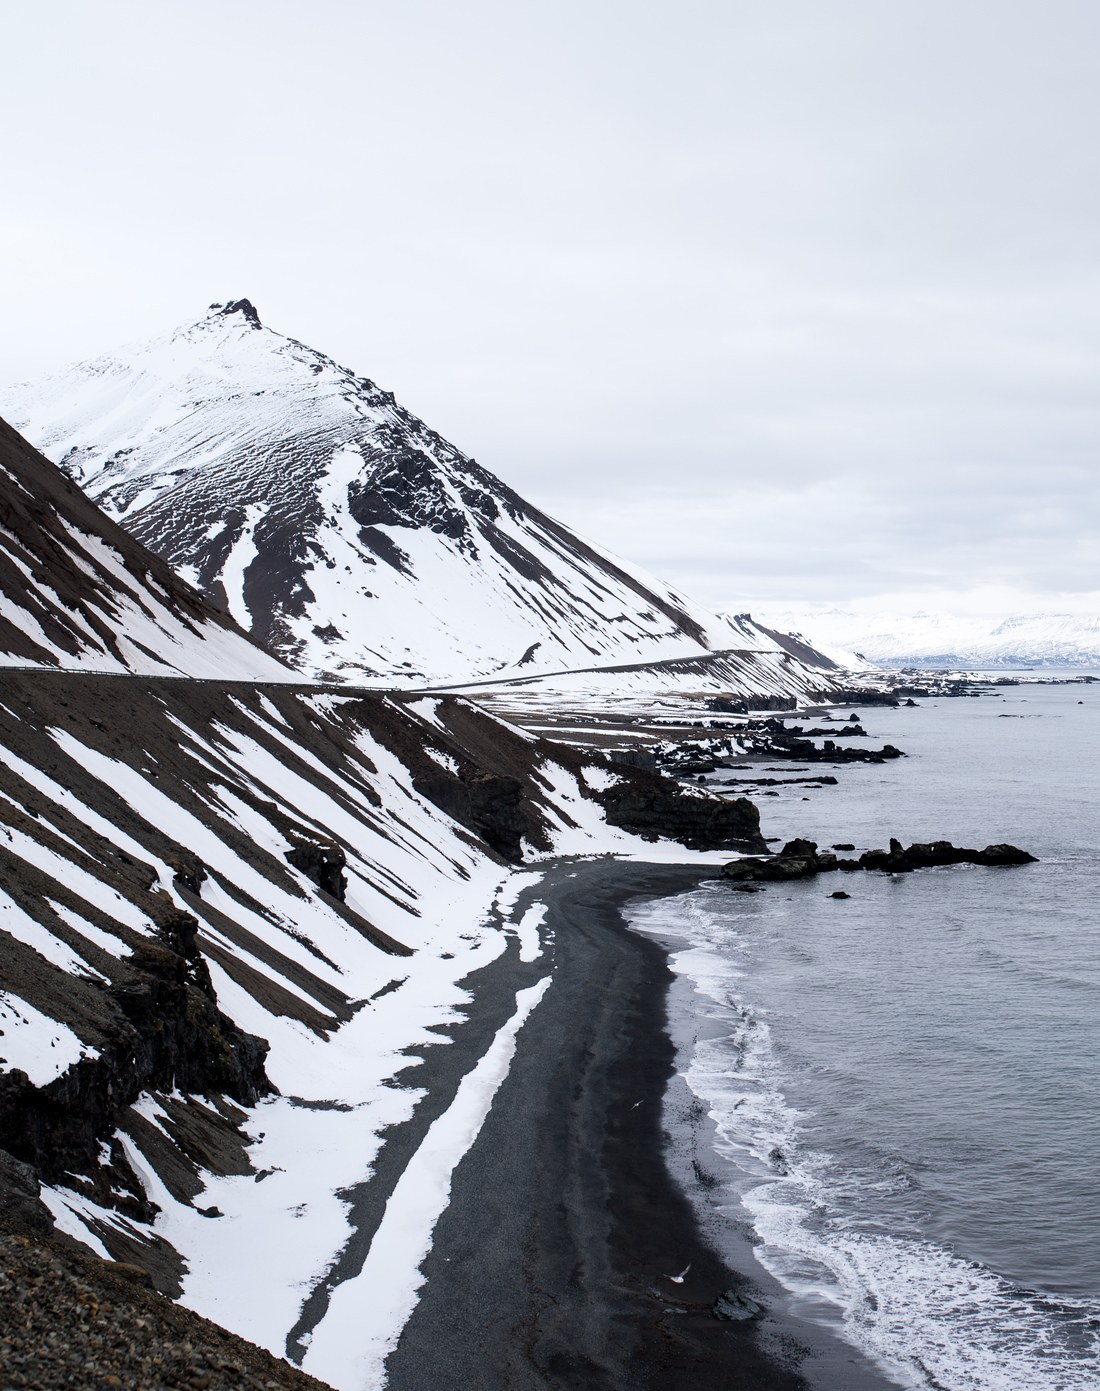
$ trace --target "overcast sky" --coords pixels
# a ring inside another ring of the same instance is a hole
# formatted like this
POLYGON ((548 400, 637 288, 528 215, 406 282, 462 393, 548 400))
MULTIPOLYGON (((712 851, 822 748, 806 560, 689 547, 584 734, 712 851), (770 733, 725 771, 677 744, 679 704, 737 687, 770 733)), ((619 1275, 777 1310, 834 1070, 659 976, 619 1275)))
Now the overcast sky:
POLYGON ((175 2, 4 6, 0 131, 6 175, 0 213, 0 380, 13 380, 199 316, 210 301, 248 295, 265 321, 372 377, 509 484, 589 536, 716 606, 881 603, 1074 607, 1096 603, 1100 478, 1100 5, 1094 0, 679 0, 678 4, 500 0, 190 0, 175 2))

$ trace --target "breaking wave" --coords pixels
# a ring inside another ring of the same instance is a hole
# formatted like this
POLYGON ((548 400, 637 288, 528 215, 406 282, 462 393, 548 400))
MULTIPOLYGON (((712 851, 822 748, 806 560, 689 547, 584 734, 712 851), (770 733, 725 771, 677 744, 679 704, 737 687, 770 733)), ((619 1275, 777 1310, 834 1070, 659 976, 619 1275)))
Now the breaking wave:
POLYGON ((784 1069, 766 1016, 753 1009, 738 986, 745 978, 729 945, 734 928, 728 915, 715 914, 706 891, 633 909, 631 926, 663 938, 674 949, 673 968, 694 987, 694 1026, 680 1067, 692 1092, 707 1106, 716 1127, 715 1147, 726 1166, 725 1203, 735 1193, 759 1236, 758 1259, 807 1309, 832 1309, 844 1335, 904 1385, 946 1391, 1095 1391, 1100 1382, 1100 1304, 1058 1299, 1014 1285, 991 1270, 921 1236, 920 1188, 905 1157, 874 1154, 856 1144, 843 1158, 824 1152, 807 1139, 811 1116, 787 1102, 784 1069))

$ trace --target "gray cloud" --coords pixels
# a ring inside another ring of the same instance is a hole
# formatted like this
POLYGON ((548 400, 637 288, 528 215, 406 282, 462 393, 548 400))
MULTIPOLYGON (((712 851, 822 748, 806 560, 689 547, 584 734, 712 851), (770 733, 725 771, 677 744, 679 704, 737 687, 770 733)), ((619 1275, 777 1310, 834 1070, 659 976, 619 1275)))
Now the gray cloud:
POLYGON ((5 334, 0 378, 18 377, 198 314, 209 300, 247 293, 271 324, 373 376, 506 480, 583 531, 710 602, 839 600, 901 590, 958 591, 991 585, 1035 595, 1095 589, 1100 291, 1100 185, 1092 173, 1100 107, 1100 10, 1090 1, 888 4, 865 0, 653 4, 357 3, 154 6, 107 1, 12 10, 2 21, 6 50, 24 55, 0 97, 8 192, 0 226, 5 334))

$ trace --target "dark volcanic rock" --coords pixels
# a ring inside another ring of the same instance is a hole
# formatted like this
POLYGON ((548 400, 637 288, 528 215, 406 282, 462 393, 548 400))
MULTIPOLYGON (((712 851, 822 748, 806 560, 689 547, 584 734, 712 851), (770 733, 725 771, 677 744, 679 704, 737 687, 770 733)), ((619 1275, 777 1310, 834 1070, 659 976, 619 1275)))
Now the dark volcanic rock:
POLYGON ((636 770, 631 777, 597 794, 609 823, 649 840, 663 836, 677 841, 691 849, 706 850, 739 849, 757 852, 766 852, 766 844, 760 833, 758 808, 746 798, 715 798, 686 792, 670 779, 636 770))
POLYGON ((652 772, 658 771, 658 761, 656 755, 648 749, 642 748, 631 748, 619 750, 608 750, 607 757, 614 763, 628 767, 639 768, 652 772))
POLYGON ((858 687, 853 687, 831 693, 829 698, 838 704, 855 704, 863 706, 878 706, 897 707, 899 691, 895 690, 880 690, 858 687))
POLYGON ((943 840, 927 843, 916 843, 906 848, 892 837, 889 850, 870 850, 860 857, 860 867, 896 873, 919 869, 967 863, 992 867, 1018 865, 1035 862, 1036 858, 1027 852, 1007 844, 992 845, 980 850, 954 846, 951 842, 943 840))
POLYGON ((206 868, 195 854, 183 853, 171 858, 169 862, 174 872, 174 882, 177 887, 185 889, 196 895, 201 894, 201 887, 208 877, 206 868))
POLYGON ((786 725, 778 718, 746 721, 743 727, 746 748, 754 753, 776 758, 785 758, 807 763, 818 762, 840 763, 857 762, 880 763, 906 755, 890 743, 879 749, 860 749, 836 745, 836 737, 861 735, 865 733, 859 723, 843 725, 834 730, 820 729, 807 730, 801 725, 786 725), (818 747, 811 738, 825 736, 822 746, 818 747))
POLYGON ((526 839, 537 843, 542 831, 528 803, 528 789, 520 778, 502 773, 482 772, 460 777, 451 776, 437 769, 428 774, 417 776, 416 789, 455 820, 472 831, 505 860, 518 864, 523 858, 523 844, 526 839))
POLYGON ((810 877, 822 872, 870 870, 892 873, 905 873, 918 869, 940 867, 966 863, 992 867, 1010 866, 1036 862, 1036 856, 1009 844, 997 844, 978 850, 954 846, 949 840, 914 844, 906 848, 891 837, 889 850, 875 849, 863 853, 858 860, 846 860, 829 851, 819 851, 815 842, 799 839, 787 843, 780 852, 769 858, 744 858, 724 865, 721 877, 741 883, 748 881, 778 881, 810 877))
POLYGON ((778 881, 811 877, 821 872, 813 856, 791 856, 779 855, 769 859, 747 857, 725 865, 722 870, 722 877, 738 881, 778 881))
POLYGON ((992 866, 1011 866, 1037 862, 1037 858, 1029 853, 1007 843, 999 843, 986 847, 980 854, 980 858, 977 862, 983 865, 992 866))
POLYGON ((755 1301, 732 1290, 727 1290, 716 1299, 712 1309, 715 1318, 725 1321, 747 1321, 759 1318, 763 1313, 763 1308, 755 1301))
POLYGON ((248 1105, 272 1090, 263 1066, 269 1046, 262 1040, 241 1030, 219 1010, 206 965, 196 944, 197 922, 179 911, 167 914, 161 926, 162 941, 143 940, 135 945, 126 978, 106 991, 105 1009, 115 1018, 114 1041, 95 1057, 85 1057, 45 1087, 35 1088, 24 1072, 13 1070, 0 1074, 0 1141, 15 1158, 34 1165, 45 1180, 57 1181, 72 1173, 95 1170, 100 1138, 115 1127, 125 1111, 144 1090, 227 1096, 248 1105))
POLYGON ((303 841, 284 854, 286 860, 300 871, 323 891, 341 902, 345 901, 347 883, 344 871, 346 867, 346 857, 342 847, 331 842, 321 843, 303 841))
POLYGON ((50 1214, 40 1200, 40 1185, 36 1174, 31 1166, 18 1160, 4 1150, 0 1150, 0 1225, 20 1231, 48 1232, 52 1225, 50 1214))

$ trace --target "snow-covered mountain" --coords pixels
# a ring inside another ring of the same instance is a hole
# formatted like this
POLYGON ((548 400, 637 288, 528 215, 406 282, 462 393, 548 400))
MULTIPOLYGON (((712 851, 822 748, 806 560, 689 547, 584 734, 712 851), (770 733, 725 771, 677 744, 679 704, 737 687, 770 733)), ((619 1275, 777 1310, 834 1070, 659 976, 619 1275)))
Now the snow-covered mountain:
POLYGON ((861 613, 836 608, 801 612, 788 610, 769 612, 769 621, 794 630, 809 630, 824 649, 836 656, 836 649, 849 649, 876 665, 974 668, 1032 666, 1100 668, 1100 614, 1039 612, 1002 616, 969 616, 925 611, 909 614, 881 612, 861 613))
POLYGON ((432 682, 693 657, 718 649, 780 653, 784 645, 745 617, 727 622, 594 546, 532 506, 395 402, 393 396, 314 350, 263 326, 252 304, 242 300, 213 306, 203 318, 156 340, 118 351, 0 394, 0 409, 132 534, 231 612, 241 625, 310 676, 432 682))
POLYGON ((73 483, 0 419, 0 667, 36 665, 101 672, 168 674, 274 681, 293 679, 293 673, 249 640, 242 631, 96 508, 73 483))

